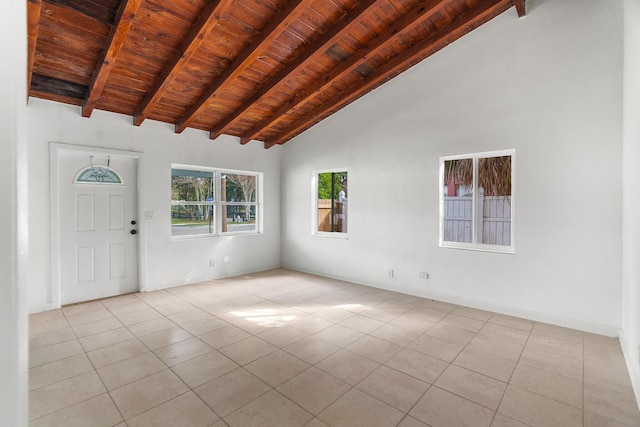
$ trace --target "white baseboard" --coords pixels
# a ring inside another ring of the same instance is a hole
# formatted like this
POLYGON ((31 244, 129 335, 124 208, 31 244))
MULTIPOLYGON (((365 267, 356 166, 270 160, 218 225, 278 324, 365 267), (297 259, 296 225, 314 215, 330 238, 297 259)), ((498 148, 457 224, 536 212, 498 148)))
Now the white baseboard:
POLYGON ((611 337, 620 337, 620 328, 615 326, 599 324, 585 321, 578 319, 568 318, 547 313, 529 311, 520 309, 458 296, 428 292, 422 292, 416 289, 392 287, 381 284, 373 284, 355 280, 352 278, 295 268, 285 265, 283 268, 321 276, 386 290, 432 299, 453 304, 489 311, 521 318, 538 322, 547 323, 555 325, 611 337))
POLYGON ((56 308, 57 307, 54 307, 53 303, 45 303, 47 304, 42 304, 29 307, 29 314, 34 314, 38 313, 52 310, 56 308))
POLYGON ((622 349, 629 373, 632 385, 635 395, 637 404, 640 409, 640 363, 634 363, 633 357, 630 353, 628 347, 628 343, 625 335, 622 329, 620 336, 620 341, 622 349))
POLYGON ((153 287, 149 287, 148 288, 139 292, 152 292, 154 291, 168 289, 180 286, 190 285, 211 280, 222 280, 239 276, 253 274, 275 269, 282 268, 279 264, 272 266, 259 266, 251 269, 232 271, 227 271, 223 274, 218 273, 216 272, 204 277, 197 278, 193 280, 187 281, 172 282, 153 287))

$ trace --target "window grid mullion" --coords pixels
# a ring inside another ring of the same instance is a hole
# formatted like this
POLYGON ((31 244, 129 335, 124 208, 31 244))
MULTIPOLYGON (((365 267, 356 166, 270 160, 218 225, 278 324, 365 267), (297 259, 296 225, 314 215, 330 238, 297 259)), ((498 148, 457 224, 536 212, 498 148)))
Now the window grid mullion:
POLYGON ((477 244, 477 234, 478 228, 477 221, 478 211, 477 213, 478 187, 477 173, 478 161, 478 157, 474 156, 472 159, 473 168, 472 179, 472 243, 477 244))

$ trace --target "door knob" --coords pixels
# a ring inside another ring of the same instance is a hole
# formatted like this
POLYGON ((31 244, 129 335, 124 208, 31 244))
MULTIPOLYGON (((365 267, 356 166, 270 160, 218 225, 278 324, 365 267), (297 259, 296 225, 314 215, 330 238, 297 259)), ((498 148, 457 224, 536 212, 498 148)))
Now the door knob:
POLYGON ((129 232, 133 235, 137 234, 137 231, 136 230, 132 230, 129 232))
POLYGON ((133 219, 131 222, 131 225, 135 225, 136 223, 135 219, 134 221, 133 219))

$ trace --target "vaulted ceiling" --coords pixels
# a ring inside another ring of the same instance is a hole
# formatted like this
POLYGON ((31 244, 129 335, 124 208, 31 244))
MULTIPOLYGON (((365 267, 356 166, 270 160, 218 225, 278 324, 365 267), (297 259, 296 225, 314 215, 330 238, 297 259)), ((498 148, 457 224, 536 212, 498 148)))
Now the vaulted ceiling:
POLYGON ((254 140, 264 141, 266 147, 282 144, 496 16, 514 7, 519 17, 525 15, 524 0, 28 0, 28 76, 30 96, 81 106, 83 116, 88 117, 97 109, 132 116, 133 125, 139 126, 147 119, 173 124, 178 134, 188 127, 210 132, 212 140, 223 134, 238 136, 242 144, 254 140))

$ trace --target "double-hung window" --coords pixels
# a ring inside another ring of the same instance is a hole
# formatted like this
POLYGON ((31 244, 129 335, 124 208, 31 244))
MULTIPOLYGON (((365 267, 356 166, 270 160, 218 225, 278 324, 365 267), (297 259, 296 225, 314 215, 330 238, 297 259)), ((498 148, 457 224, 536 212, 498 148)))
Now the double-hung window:
POLYGON ((515 160, 515 150, 498 151, 446 157, 440 158, 440 246, 458 248, 510 253, 514 253, 514 196, 513 192, 515 160))
POLYGON ((260 229, 260 187, 262 174, 254 172, 236 171, 186 165, 172 165, 171 174, 171 233, 173 237, 187 236, 191 237, 227 234, 245 234, 258 233, 260 229))

